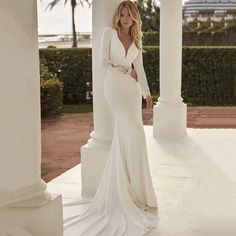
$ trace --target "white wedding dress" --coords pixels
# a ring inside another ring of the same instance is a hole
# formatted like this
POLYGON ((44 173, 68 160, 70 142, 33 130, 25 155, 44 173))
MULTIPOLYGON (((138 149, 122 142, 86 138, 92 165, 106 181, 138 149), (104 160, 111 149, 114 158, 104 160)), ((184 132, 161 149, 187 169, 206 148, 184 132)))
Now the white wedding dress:
POLYGON ((96 192, 93 198, 84 203, 88 207, 82 212, 76 212, 76 207, 84 202, 72 206, 68 205, 63 207, 72 207, 75 214, 71 217, 64 220, 64 231, 66 235, 75 236, 141 236, 146 234, 155 228, 158 220, 157 211, 157 202, 153 187, 148 161, 146 142, 142 119, 142 94, 144 98, 150 93, 143 66, 142 51, 137 48, 134 41, 126 53, 125 49, 119 38, 116 30, 111 27, 106 27, 103 32, 100 53, 100 65, 107 70, 104 86, 104 96, 114 116, 114 133, 112 142, 103 174, 96 192), (132 63, 137 72, 138 82, 129 75, 123 73, 126 68, 130 68, 132 63), (151 213, 144 210, 145 206, 154 207, 155 213, 151 213))

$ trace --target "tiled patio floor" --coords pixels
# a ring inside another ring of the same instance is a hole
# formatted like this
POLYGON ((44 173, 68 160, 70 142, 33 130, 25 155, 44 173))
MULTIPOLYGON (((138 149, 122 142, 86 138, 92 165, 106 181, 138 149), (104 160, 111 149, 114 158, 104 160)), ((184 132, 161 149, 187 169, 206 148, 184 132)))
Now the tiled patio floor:
MULTIPOLYGON (((62 114, 61 116, 50 118, 46 118, 42 119, 42 177, 47 183, 51 180, 80 163, 80 148, 86 143, 89 138, 89 135, 93 129, 93 113, 62 114)), ((236 128, 236 107, 188 107, 187 114, 187 127, 192 128, 236 128)), ((143 119, 144 125, 153 125, 152 116, 152 111, 147 111, 143 108, 143 119)))

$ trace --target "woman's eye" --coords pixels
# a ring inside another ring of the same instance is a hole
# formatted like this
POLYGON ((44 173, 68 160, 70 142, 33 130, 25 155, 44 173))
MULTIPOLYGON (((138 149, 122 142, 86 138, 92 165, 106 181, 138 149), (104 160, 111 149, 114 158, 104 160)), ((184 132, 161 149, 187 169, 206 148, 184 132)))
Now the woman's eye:
MULTIPOLYGON (((121 14, 120 16, 123 17, 125 16, 121 14)), ((128 17, 131 17, 129 14, 128 17)))

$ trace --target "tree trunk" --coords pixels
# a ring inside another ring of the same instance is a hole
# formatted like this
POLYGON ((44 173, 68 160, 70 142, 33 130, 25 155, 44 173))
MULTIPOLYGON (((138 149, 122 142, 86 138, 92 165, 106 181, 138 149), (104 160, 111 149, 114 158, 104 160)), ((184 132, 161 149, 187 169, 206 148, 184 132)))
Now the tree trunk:
POLYGON ((73 38, 73 43, 72 47, 77 47, 77 39, 75 25, 75 14, 76 0, 71 0, 72 14, 72 22, 73 38))

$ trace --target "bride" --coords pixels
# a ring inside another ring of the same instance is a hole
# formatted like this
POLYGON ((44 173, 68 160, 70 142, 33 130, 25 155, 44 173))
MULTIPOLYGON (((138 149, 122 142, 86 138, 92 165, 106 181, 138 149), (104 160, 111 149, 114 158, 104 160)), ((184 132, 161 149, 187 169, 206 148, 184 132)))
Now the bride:
POLYGON ((147 149, 142 117, 142 95, 147 103, 147 109, 151 109, 153 105, 143 65, 142 48, 142 36, 141 27, 142 23, 138 9, 134 3, 128 0, 120 2, 115 11, 113 18, 112 27, 105 27, 103 31, 100 52, 100 66, 106 69, 106 74, 104 86, 104 97, 114 117, 114 132, 112 141, 103 173, 95 195, 87 202, 79 203, 87 205, 86 211, 81 212, 74 206, 74 216, 64 220, 64 228, 65 235, 78 236, 78 235, 91 236, 141 236, 146 234, 155 228, 158 220, 157 211, 157 202, 153 186, 148 162, 147 149), (150 212, 154 210, 155 214, 150 212))

